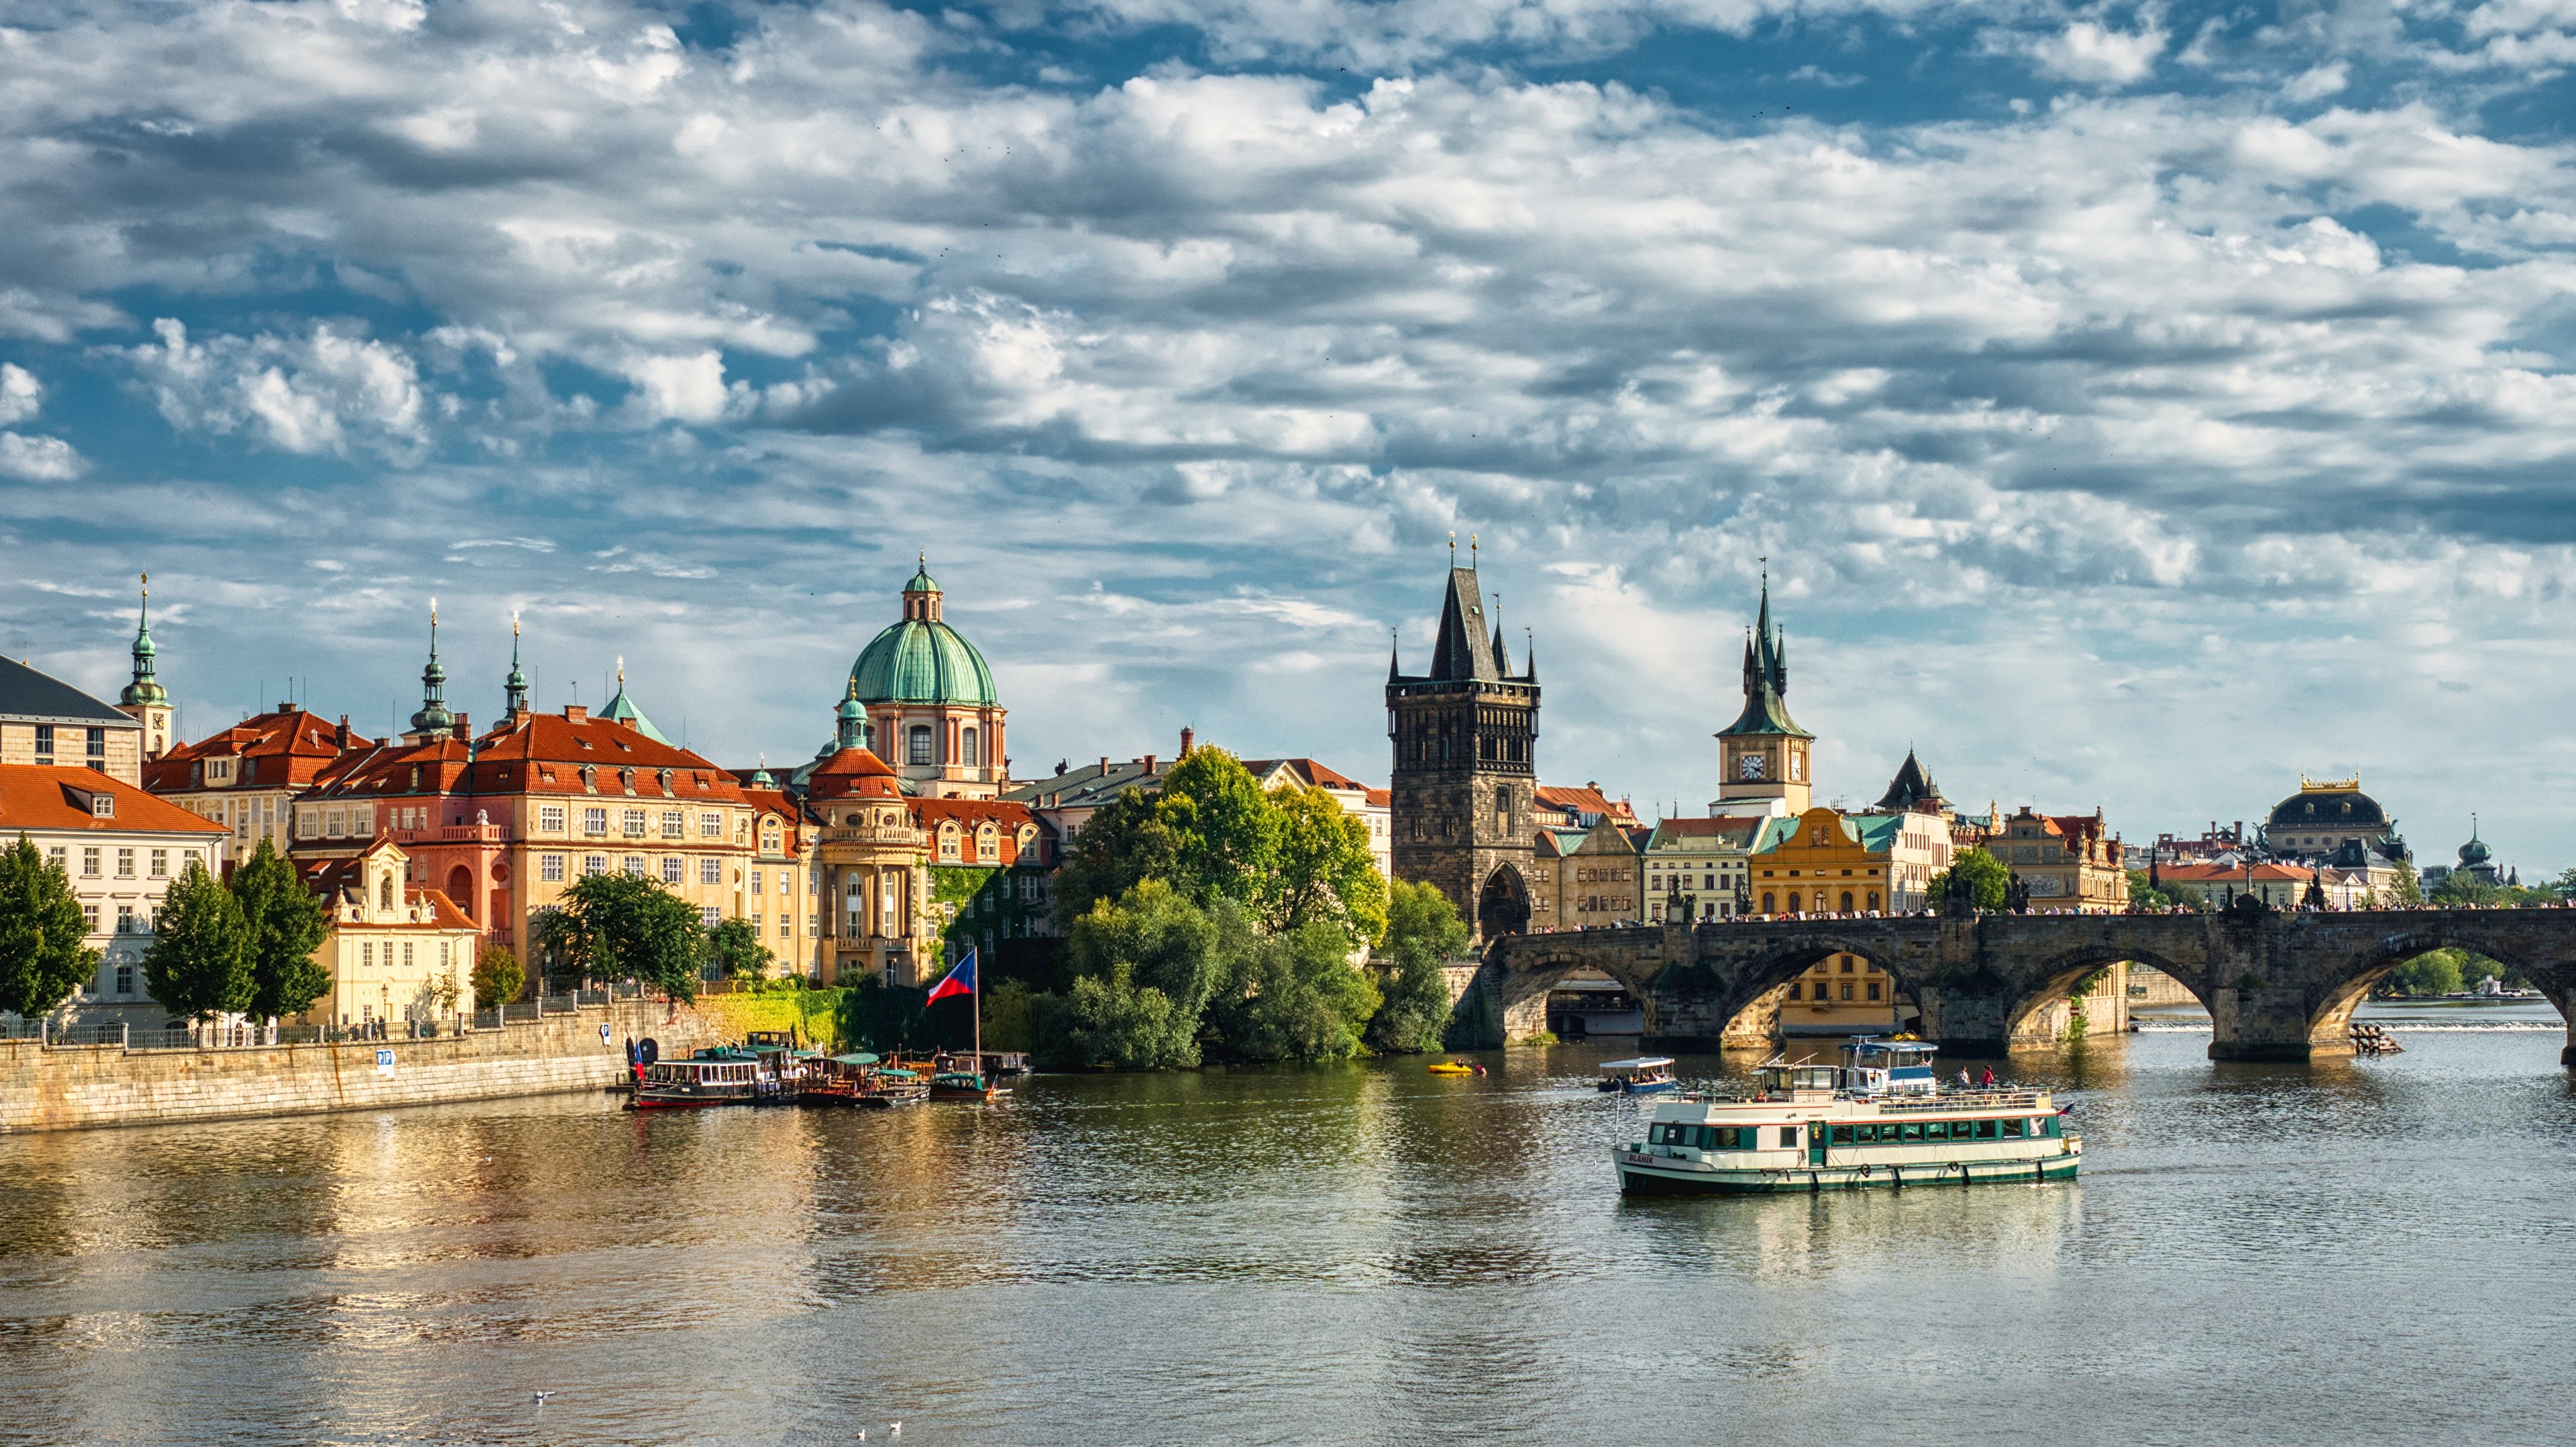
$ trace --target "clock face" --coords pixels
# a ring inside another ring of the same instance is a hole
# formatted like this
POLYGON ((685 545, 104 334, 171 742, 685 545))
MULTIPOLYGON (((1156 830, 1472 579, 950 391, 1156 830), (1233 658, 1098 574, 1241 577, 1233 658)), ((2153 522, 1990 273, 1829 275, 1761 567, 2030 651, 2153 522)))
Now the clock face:
POLYGON ((1789 776, 1793 781, 1802 777, 1802 757, 1793 751, 1788 758, 1789 776))
POLYGON ((1765 763, 1763 756, 1751 752, 1740 757, 1739 763, 1740 777, 1747 780, 1758 780, 1764 777, 1765 763))

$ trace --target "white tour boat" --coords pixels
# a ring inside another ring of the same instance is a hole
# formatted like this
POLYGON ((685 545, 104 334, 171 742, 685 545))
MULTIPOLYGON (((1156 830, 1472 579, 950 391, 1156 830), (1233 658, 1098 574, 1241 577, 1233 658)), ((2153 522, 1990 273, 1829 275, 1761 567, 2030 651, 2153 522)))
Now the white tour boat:
POLYGON ((1860 1039, 1844 1049, 1846 1065, 1771 1062, 1761 1068, 1759 1090, 1749 1098, 1690 1094, 1656 1107, 1645 1139, 1612 1148, 1622 1192, 1742 1193, 2062 1180, 2077 1176, 2082 1141, 2064 1129, 2060 1112, 2045 1089, 1942 1089, 1928 1063, 1937 1046, 1910 1040, 1860 1039))

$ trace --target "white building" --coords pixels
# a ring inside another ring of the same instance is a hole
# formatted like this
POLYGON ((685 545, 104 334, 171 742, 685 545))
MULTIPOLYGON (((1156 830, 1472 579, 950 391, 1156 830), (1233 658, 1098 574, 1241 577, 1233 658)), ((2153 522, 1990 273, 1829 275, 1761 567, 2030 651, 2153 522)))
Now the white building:
POLYGON ((141 962, 168 889, 192 861, 212 868, 224 827, 158 798, 132 783, 82 765, 0 764, 0 836, 13 842, 21 834, 65 874, 90 926, 86 943, 102 954, 95 978, 70 1002, 86 1014, 100 1007, 126 1006, 137 1022, 154 1011, 144 990, 141 962))

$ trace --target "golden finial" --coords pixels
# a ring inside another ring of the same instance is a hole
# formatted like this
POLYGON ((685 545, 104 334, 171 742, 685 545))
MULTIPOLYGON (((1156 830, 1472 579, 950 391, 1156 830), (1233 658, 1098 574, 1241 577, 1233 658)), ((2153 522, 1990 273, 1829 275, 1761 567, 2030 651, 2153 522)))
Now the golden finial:
POLYGON ((617 660, 616 678, 621 691, 626 681, 622 654, 617 660))
POLYGON ((1450 529, 1448 540, 1452 564, 1454 568, 1455 540, 1455 531, 1450 529))

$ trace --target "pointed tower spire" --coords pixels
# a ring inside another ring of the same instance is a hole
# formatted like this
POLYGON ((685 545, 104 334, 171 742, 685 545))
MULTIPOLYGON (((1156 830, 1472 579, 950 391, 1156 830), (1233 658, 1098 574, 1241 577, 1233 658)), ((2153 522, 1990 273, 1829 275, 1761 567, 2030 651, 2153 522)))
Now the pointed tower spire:
POLYGON ((1493 595, 1495 626, 1492 642, 1497 677, 1507 679, 1512 676, 1509 662, 1499 594, 1493 595))
POLYGON ((848 684, 846 694, 836 713, 836 740, 839 748, 865 748, 865 710, 858 698, 857 682, 854 676, 848 684))
POLYGON ((424 735, 444 734, 453 728, 454 718, 444 704, 443 694, 446 675, 439 661, 436 644, 437 622, 437 606, 434 596, 430 601, 430 631, 428 660, 423 673, 424 699, 422 709, 414 714, 410 720, 412 733, 424 735))
POLYGON ((1395 628, 1390 627, 1390 671, 1387 679, 1392 683, 1401 677, 1400 664, 1400 636, 1395 628))
POLYGON ((131 707, 146 707, 167 704, 167 693, 155 677, 157 649, 148 631, 148 573, 140 575, 140 607, 137 632, 132 647, 132 675, 130 683, 122 692, 120 702, 131 707))
POLYGON ((1535 663, 1534 632, 1525 627, 1525 651, 1524 658, 1525 670, 1521 681, 1535 684, 1539 681, 1535 663))
POLYGON ((529 712, 529 687, 527 678, 521 667, 520 650, 521 625, 518 612, 514 609, 512 623, 513 651, 511 669, 505 680, 505 712, 514 716, 529 712))

